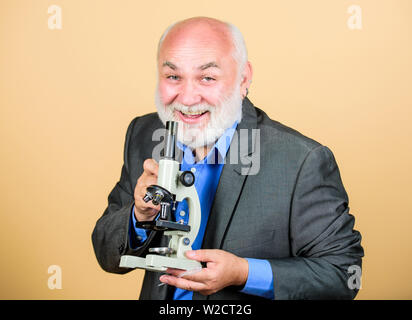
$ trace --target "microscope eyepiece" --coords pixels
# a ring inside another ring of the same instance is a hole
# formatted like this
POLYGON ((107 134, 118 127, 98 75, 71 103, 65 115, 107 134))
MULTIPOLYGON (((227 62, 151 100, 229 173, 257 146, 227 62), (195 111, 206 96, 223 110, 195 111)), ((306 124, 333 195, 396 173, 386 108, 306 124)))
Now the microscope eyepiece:
POLYGON ((166 134, 165 139, 164 154, 164 158, 175 159, 175 151, 177 138, 178 122, 174 121, 167 121, 166 124, 166 134))
POLYGON ((171 134, 172 135, 177 135, 178 123, 179 122, 173 121, 167 121, 166 124, 166 128, 167 132, 171 134))

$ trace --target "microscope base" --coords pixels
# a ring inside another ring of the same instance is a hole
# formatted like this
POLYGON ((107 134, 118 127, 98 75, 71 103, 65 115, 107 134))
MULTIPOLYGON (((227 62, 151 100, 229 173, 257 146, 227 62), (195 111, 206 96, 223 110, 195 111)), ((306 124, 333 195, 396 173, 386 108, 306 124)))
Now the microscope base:
POLYGON ((201 268, 201 264, 197 261, 187 259, 175 258, 165 256, 148 254, 145 258, 127 255, 122 256, 120 262, 120 267, 131 268, 137 268, 149 270, 149 271, 162 272, 166 271, 167 268, 173 268, 185 270, 190 270, 198 268, 201 268))

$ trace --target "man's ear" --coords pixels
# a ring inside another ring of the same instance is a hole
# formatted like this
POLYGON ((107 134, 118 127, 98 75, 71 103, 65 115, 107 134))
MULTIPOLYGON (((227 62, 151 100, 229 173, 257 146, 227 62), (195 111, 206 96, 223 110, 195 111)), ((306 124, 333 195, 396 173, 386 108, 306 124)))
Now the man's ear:
POLYGON ((249 89, 250 86, 252 81, 253 71, 251 63, 248 60, 243 70, 241 78, 240 91, 240 93, 243 98, 247 96, 249 89))

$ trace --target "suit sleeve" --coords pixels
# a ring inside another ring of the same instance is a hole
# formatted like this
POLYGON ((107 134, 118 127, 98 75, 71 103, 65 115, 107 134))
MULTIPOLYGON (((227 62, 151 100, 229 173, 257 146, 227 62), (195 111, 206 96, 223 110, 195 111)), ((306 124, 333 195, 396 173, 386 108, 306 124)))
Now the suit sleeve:
POLYGON ((120 257, 125 254, 138 256, 145 253, 148 245, 157 233, 153 231, 143 245, 135 249, 130 247, 130 227, 131 214, 134 203, 134 191, 132 187, 134 185, 130 180, 128 157, 130 141, 133 129, 138 119, 138 117, 132 121, 127 130, 124 149, 124 162, 122 167, 120 179, 110 193, 108 197, 108 205, 103 214, 97 221, 92 234, 92 240, 93 246, 97 260, 102 269, 108 272, 121 274, 129 272, 131 269, 119 267, 120 257))
POLYGON ((354 217, 349 213, 348 198, 340 177, 340 173, 332 152, 326 146, 319 146, 308 153, 300 169, 296 182, 291 205, 290 228, 291 257, 287 258, 269 260, 272 268, 274 283, 274 299, 353 299, 357 293, 357 289, 350 289, 348 268, 353 265, 361 267, 361 259, 363 255, 363 249, 360 244, 361 236, 359 232, 354 230, 354 217))

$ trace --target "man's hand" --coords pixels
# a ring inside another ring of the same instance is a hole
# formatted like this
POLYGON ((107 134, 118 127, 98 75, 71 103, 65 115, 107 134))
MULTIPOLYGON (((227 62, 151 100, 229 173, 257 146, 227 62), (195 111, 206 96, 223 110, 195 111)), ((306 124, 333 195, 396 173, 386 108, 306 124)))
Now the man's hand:
POLYGON ((147 187, 154 184, 157 184, 158 167, 158 163, 153 159, 146 159, 143 164, 144 171, 138 179, 134 192, 135 208, 135 216, 138 221, 153 221, 160 209, 160 205, 156 206, 151 202, 145 203, 142 198, 145 196, 147 187))
POLYGON ((159 280, 164 283, 186 290, 199 292, 203 295, 210 295, 228 286, 232 285, 241 286, 245 284, 248 277, 248 261, 226 251, 214 249, 205 249, 201 250, 186 251, 186 256, 190 259, 196 260, 200 262, 207 262, 207 268, 203 268, 200 272, 178 278, 178 275, 186 271, 182 270, 168 268, 166 272, 171 275, 162 275, 159 280))

